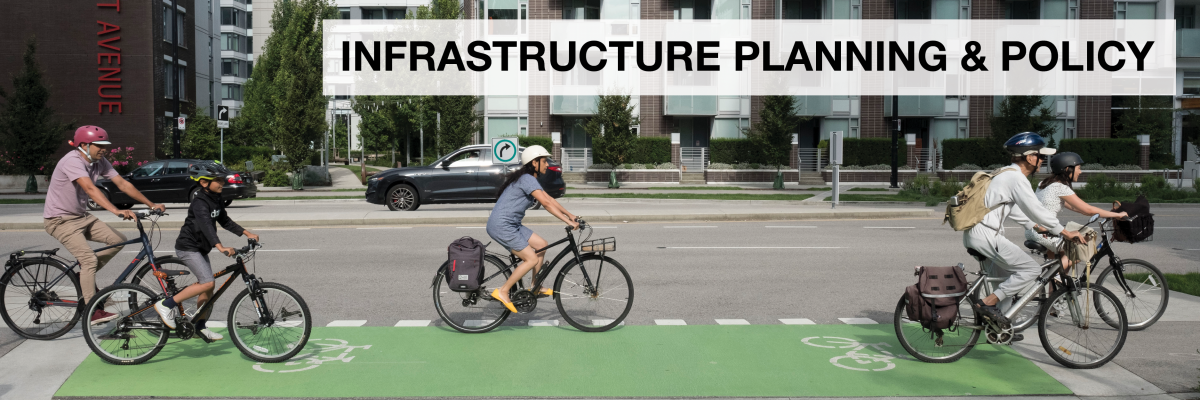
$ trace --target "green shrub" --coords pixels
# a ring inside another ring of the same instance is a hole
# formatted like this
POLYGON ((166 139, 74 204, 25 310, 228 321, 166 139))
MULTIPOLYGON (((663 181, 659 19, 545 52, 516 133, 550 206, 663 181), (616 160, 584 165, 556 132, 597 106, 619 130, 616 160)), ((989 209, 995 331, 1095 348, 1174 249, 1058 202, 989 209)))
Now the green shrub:
POLYGON ((283 169, 275 168, 269 168, 263 180, 262 185, 268 187, 282 187, 291 186, 291 183, 286 173, 283 169))
POLYGON ((270 160, 270 155, 280 154, 269 147, 255 146, 232 146, 226 145, 224 151, 225 160, 229 161, 230 165, 237 163, 243 163, 247 160, 252 160, 257 157, 262 157, 270 160))
POLYGON ((522 147, 530 147, 534 145, 540 145, 548 151, 553 151, 553 142, 550 137, 532 136, 519 136, 518 139, 519 145, 522 147))
POLYGON ((943 139, 942 144, 943 166, 955 167, 965 164, 977 165, 982 166, 996 164, 1008 164, 1010 160, 1001 147, 997 146, 995 141, 985 138, 968 138, 966 139, 943 139))
POLYGON ((671 149, 670 138, 664 137, 638 137, 635 142, 628 157, 628 163, 655 164, 667 163, 671 162, 671 149))
MULTIPOLYGON (((843 156, 843 165, 867 166, 872 165, 887 165, 889 170, 892 162, 890 155, 891 139, 883 138, 847 138, 842 140, 844 145, 843 156)), ((897 159, 900 165, 907 165, 907 147, 902 141, 897 148, 897 159)))
POLYGON ((746 162, 758 161, 759 153, 753 144, 749 139, 735 139, 715 138, 710 140, 710 159, 713 163, 730 164, 736 164, 746 162))
POLYGON ((1063 139, 1058 148, 1058 152, 1073 152, 1078 154, 1084 159, 1085 163, 1097 163, 1107 166, 1112 166, 1124 164, 1130 164, 1135 165, 1139 164, 1140 145, 1137 139, 1063 139))

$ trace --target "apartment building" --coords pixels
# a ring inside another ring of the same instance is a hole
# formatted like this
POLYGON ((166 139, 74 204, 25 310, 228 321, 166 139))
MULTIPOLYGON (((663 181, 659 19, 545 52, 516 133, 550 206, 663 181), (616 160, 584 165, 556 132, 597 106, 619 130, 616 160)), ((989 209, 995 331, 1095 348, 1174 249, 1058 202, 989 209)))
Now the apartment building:
MULTIPOLYGON (((219 88, 220 104, 229 107, 231 118, 239 115, 243 104, 244 87, 252 72, 256 52, 259 48, 255 47, 256 41, 265 39, 254 34, 254 8, 251 0, 212 0, 219 1, 220 36, 219 41, 220 75, 219 88)), ((269 12, 266 21, 261 23, 269 26, 269 12)))

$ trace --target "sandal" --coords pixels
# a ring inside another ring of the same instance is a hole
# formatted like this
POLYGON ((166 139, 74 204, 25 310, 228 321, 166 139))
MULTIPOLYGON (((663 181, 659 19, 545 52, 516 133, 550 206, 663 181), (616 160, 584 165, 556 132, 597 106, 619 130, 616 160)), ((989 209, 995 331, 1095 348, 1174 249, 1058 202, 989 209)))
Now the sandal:
POLYGON ((502 299, 499 295, 499 289, 495 289, 491 294, 492 298, 501 302, 504 306, 508 310, 513 313, 519 313, 512 302, 502 299))
POLYGON ((535 292, 536 293, 538 297, 548 297, 553 296, 554 293, 552 289, 548 288, 542 288, 535 292))

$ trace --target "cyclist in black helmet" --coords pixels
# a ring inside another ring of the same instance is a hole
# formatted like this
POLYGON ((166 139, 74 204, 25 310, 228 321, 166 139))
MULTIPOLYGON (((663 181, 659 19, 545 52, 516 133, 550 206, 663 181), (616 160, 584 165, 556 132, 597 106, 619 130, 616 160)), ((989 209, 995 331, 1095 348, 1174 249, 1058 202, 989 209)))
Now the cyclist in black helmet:
MULTIPOLYGON (((1103 218, 1124 218, 1128 215, 1124 212, 1118 213, 1105 210, 1090 205, 1079 198, 1072 189, 1072 184, 1078 181, 1083 172, 1082 167, 1084 161, 1078 154, 1071 152, 1064 152, 1053 156, 1050 162, 1052 174, 1040 183, 1036 194, 1041 203, 1051 212, 1056 215, 1064 208, 1089 216, 1098 214, 1103 218)), ((1049 258, 1061 256, 1064 270, 1069 270, 1071 266, 1065 252, 1061 252, 1062 239, 1045 236, 1046 228, 1037 225, 1032 229, 1027 229, 1025 233, 1026 239, 1035 241, 1047 248, 1050 252, 1045 256, 1049 258)))
MULTIPOLYGON (((226 181, 227 175, 217 169, 215 165, 197 164, 189 168, 190 175, 203 189, 193 200, 175 245, 176 253, 197 279, 197 283, 186 287, 173 297, 162 300, 155 304, 155 309, 165 325, 175 330, 176 305, 190 298, 199 296, 197 307, 201 307, 212 295, 214 287, 214 279, 208 252, 214 248, 229 257, 235 256, 235 249, 223 246, 217 234, 215 227, 218 222, 227 230, 239 236, 244 236, 257 241, 259 237, 243 228, 231 220, 224 208, 220 194, 226 181)), ((222 340, 223 336, 206 328, 207 314, 196 320, 195 328, 201 338, 207 342, 222 340)))
MULTIPOLYGON (((1047 147, 1040 135, 1032 132, 1024 132, 1014 136, 1005 143, 1005 149, 1011 156, 1012 163, 992 179, 984 198, 985 206, 991 210, 979 224, 964 232, 963 241, 965 247, 973 249, 988 258, 985 266, 993 276, 1001 276, 1005 272, 1011 274, 992 294, 974 305, 979 311, 979 315, 1007 327, 1009 323, 1002 310, 1011 306, 1011 297, 1034 281, 1040 271, 1040 265, 1021 247, 1013 243, 1003 236, 1003 223, 1007 218, 1030 230, 1036 225, 1042 225, 1049 233, 1082 243, 1080 233, 1065 230, 1054 214, 1039 202, 1026 177, 1037 171, 1042 165, 1044 157, 1055 153, 1055 149, 1047 147)), ((1015 336, 1013 340, 1019 340, 1021 336, 1015 336)))

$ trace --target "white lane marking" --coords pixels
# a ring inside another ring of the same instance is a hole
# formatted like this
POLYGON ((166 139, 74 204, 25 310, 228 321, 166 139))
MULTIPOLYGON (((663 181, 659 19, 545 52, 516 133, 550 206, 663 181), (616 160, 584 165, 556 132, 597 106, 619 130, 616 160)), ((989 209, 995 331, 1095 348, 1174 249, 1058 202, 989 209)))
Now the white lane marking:
POLYGON ((687 325, 685 321, 681 319, 654 319, 656 325, 687 325))
POLYGON ((717 226, 664 226, 664 228, 669 229, 675 229, 694 228, 717 228, 717 226))
POLYGON ((877 227, 876 227, 867 226, 862 228, 866 229, 915 229, 915 227, 877 227))
POLYGON ((1200 227, 1156 227, 1156 229, 1200 229, 1200 227))
POLYGON ((800 318, 798 319, 779 319, 780 322, 787 325, 815 325, 816 323, 809 319, 800 318))
POLYGON ((332 321, 325 326, 329 327, 359 327, 365 325, 366 320, 336 320, 332 321))
MULTIPOLYGON (((258 252, 296 252, 315 251, 319 251, 319 249, 259 249, 258 252)), ((155 251, 156 254, 163 253, 168 253, 173 254, 176 252, 169 250, 164 250, 160 251, 155 251)), ((138 253, 141 251, 134 250, 129 251, 123 251, 120 253, 138 253)))
POLYGON ((528 326, 533 327, 556 327, 560 325, 558 320, 528 320, 528 326))
MULTIPOLYGON (((593 325, 600 326, 605 326, 610 324, 615 320, 611 319, 597 319, 592 321, 593 325)), ((624 326, 625 322, 623 321, 619 323, 618 322, 618 326, 624 326)))
POLYGON ((765 228, 818 228, 815 226, 765 226, 765 228))
POLYGON ((312 228, 257 228, 259 229, 254 229, 254 231, 288 231, 305 230, 309 230, 312 228))
POLYGON ((413 227, 360 227, 362 228, 357 228, 355 229, 362 230, 381 230, 402 229, 410 229, 413 227))
POLYGON ((401 320, 394 325, 396 327, 425 327, 430 325, 431 320, 401 320))
POLYGON ((849 247, 658 247, 661 249, 844 249, 849 247))
POLYGON ((455 227, 458 229, 486 229, 486 226, 482 226, 484 227, 455 227))
POLYGON ((206 322, 205 326, 208 328, 227 328, 227 326, 226 322, 222 322, 211 321, 207 322, 206 322))
POLYGON ((466 327, 481 327, 490 324, 496 320, 466 320, 463 325, 466 327))
POLYGON ((613 226, 606 226, 602 227, 598 226, 593 226, 590 228, 597 229, 616 229, 619 227, 613 226))
POLYGON ((846 324, 877 324, 879 323, 869 318, 837 318, 842 322, 846 324))
POLYGON ((716 323, 720 325, 751 325, 748 321, 744 319, 715 319, 716 323))

